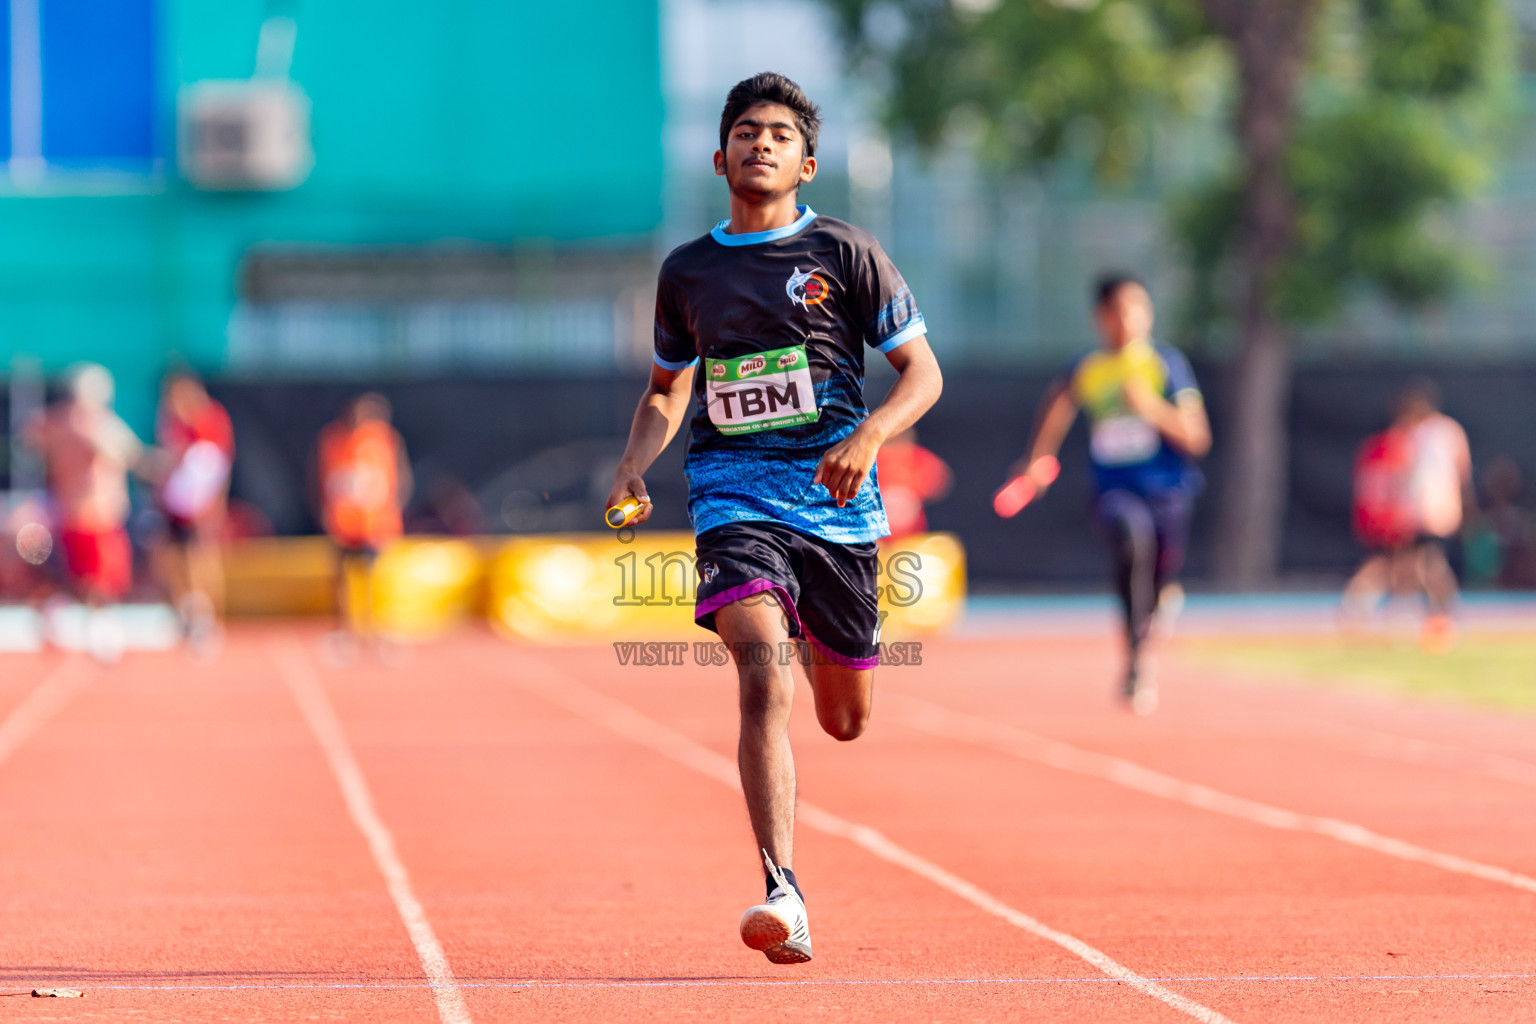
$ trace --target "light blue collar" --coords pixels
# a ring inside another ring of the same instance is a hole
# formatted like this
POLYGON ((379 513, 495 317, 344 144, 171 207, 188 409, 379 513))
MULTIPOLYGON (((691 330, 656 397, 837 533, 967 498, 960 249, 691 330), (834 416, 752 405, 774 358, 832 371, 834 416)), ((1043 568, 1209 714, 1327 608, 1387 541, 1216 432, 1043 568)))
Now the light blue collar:
POLYGON ((801 205, 797 207, 800 217, 790 225, 758 232, 735 234, 727 233, 726 229, 729 225, 729 219, 720 221, 711 231, 711 236, 722 245, 731 246, 744 246, 774 241, 792 236, 806 228, 818 215, 807 205, 801 205))

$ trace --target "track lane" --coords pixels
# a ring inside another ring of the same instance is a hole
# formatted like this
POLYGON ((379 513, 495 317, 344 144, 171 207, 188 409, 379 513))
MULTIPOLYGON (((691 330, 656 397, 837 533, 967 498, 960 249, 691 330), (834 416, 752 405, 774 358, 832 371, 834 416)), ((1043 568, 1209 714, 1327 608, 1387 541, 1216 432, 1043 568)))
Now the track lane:
POLYGON ((350 817, 364 839, 415 950, 430 987, 442 1024, 473 1024, 451 966, 412 885, 408 868, 400 859, 392 833, 378 813, 369 783, 358 765, 349 740, 324 691, 302 645, 294 642, 275 641, 270 652, 331 770, 350 817))
MULTIPOLYGON (((1188 1020, 844 841, 802 829, 798 859, 811 900, 819 960, 800 972, 774 968, 738 945, 734 917, 759 894, 740 794, 507 685, 519 653, 489 638, 470 637, 415 652, 405 668, 325 672, 322 680, 477 1020, 760 1019, 766 1013, 793 1020, 1188 1020)), ((93 990, 81 1003, 0 999, 0 1016, 120 1020, 438 1019, 420 967, 317 747, 260 648, 269 632, 237 630, 217 674, 199 675, 177 656, 141 655, 94 681, 0 766, 0 952, 7 984, 82 984, 93 990)), ((1276 834, 909 730, 878 704, 871 734, 848 746, 819 735, 802 691, 793 726, 805 797, 864 823, 1190 997, 1240 1020, 1531 1020, 1536 936, 1514 894, 1307 837, 1276 834)), ((1319 744, 1307 721, 1345 721, 1329 693, 1165 677, 1166 715, 1145 723, 1116 714, 1108 697, 1112 654, 1098 646, 934 642, 925 668, 883 671, 880 693, 903 687, 1080 744, 1195 773, 1226 789, 1275 786, 1280 797, 1353 805, 1383 821, 1509 851, 1523 845, 1522 821, 1488 823, 1527 806, 1531 788, 1437 765, 1410 765, 1319 744)), ((584 681, 729 758, 735 741, 735 691, 726 669, 617 669, 611 650, 539 650, 584 681)), ((1434 717, 1406 713, 1385 723, 1434 738, 1434 717)), ((0 684, 0 718, 22 698, 15 684, 0 684)), ((1458 717, 1448 742, 1476 736, 1458 717)))
POLYGON ((818 959, 801 970, 778 969, 739 944, 734 926, 742 908, 761 898, 740 793, 520 690, 509 677, 523 663, 519 652, 488 642, 461 664, 424 651, 417 656, 442 667, 429 688, 409 672, 328 673, 325 683, 367 773, 477 1018, 501 1019, 513 1012, 539 1020, 672 1019, 687 1011, 733 1020, 759 1019, 766 1012, 796 1020, 1071 1019, 1186 1020, 1190 1018, 1102 976, 1072 956, 843 841, 806 829, 801 838, 801 863, 817 862, 843 884, 810 889, 818 959), (528 990, 499 987, 518 980, 535 982, 528 990))
MULTIPOLYGON (((960 873, 1117 955, 1164 976, 1383 975, 1413 964, 1437 974, 1532 973, 1528 950, 1536 936, 1512 903, 1529 897, 1338 845, 1321 837, 1285 836, 1189 808, 1151 807, 1159 801, 1001 758, 993 752, 947 750, 931 738, 906 735, 881 710, 878 695, 874 728, 858 743, 843 747, 802 728, 796 739, 803 794, 835 807, 859 807, 859 815, 913 848, 928 849, 960 873), (836 798, 821 788, 835 783, 836 798)), ((678 670, 605 671, 603 651, 561 653, 584 677, 717 749, 730 749, 730 682, 678 670), (711 720, 699 716, 697 708, 717 704, 711 720)), ((1450 1019, 1489 1019, 1483 1000, 1531 998, 1530 981, 1513 981, 1519 997, 1483 992, 1481 980, 1442 978, 1418 997, 1412 1013, 1445 1011, 1450 1019)), ((1212 1004, 1243 1017, 1252 1006, 1296 1020, 1331 1005, 1338 982, 1277 984, 1284 993, 1264 995, 1239 986, 1241 1002, 1212 1004), (1316 1006, 1292 998, 1310 986, 1316 1006)), ((1075 691, 1042 695, 1053 721, 1096 734, 1145 725, 1075 691)), ((923 678, 952 698, 983 670, 942 653, 949 645, 933 645, 939 657, 921 671, 889 671, 881 681, 888 689, 923 678)), ((1057 679, 1082 681, 1096 658, 1090 649, 1056 659, 1057 679)), ((1015 676, 987 691, 993 716, 1014 713, 1020 704, 996 698, 1003 685, 1019 686, 1015 676)), ((1298 774, 1294 750, 1286 750, 1275 771, 1298 774)))
POLYGON ((28 659, 27 663, 2 666, 14 670, 5 676, 7 684, 0 692, 0 766, 8 760, 49 721, 65 708, 93 677, 90 667, 78 657, 54 657, 43 659, 28 659))
POLYGON ((59 1020, 324 1020, 437 1021, 430 992, 418 989, 382 990, 326 987, 422 981, 409 943, 298 712, 249 632, 236 631, 215 670, 194 670, 180 654, 134 654, 113 670, 96 669, 92 684, 0 768, 0 894, 0 990, 15 992, 38 986, 84 987, 85 1000, 0 999, 0 1014, 59 1020))
POLYGON ((1261 698, 1272 725, 1291 732, 1297 724, 1309 743, 1369 756, 1481 776, 1536 787, 1536 718, 1473 706, 1448 697, 1412 699, 1270 672, 1256 673, 1215 669, 1200 660, 1198 650, 1176 643, 1168 656, 1183 694, 1201 693, 1201 701, 1215 707, 1250 703, 1256 689, 1266 691, 1261 698), (1326 702, 1318 702, 1317 693, 1326 693, 1326 702))
MULTIPOLYGON (((1341 744, 1334 729, 1339 717, 1358 715, 1358 695, 1275 685, 1242 686, 1233 680, 1186 679, 1176 665, 1166 673, 1164 708, 1150 720, 1094 709, 1114 673, 1113 653, 1042 644, 1027 673, 1019 673, 1017 652, 1004 644, 938 645, 935 649, 943 669, 935 674, 894 678, 890 688, 966 714, 1010 724, 1096 753, 1124 758, 1175 778, 1292 811, 1355 823, 1380 834, 1531 877, 1536 875, 1536 787, 1440 763, 1410 763, 1341 744)), ((1432 728, 1437 710, 1445 714, 1448 738, 1462 742, 1484 734, 1508 742, 1523 734, 1536 743, 1536 722, 1462 709, 1421 708, 1408 701, 1372 701, 1378 720, 1389 729, 1411 721, 1420 731, 1432 728)))

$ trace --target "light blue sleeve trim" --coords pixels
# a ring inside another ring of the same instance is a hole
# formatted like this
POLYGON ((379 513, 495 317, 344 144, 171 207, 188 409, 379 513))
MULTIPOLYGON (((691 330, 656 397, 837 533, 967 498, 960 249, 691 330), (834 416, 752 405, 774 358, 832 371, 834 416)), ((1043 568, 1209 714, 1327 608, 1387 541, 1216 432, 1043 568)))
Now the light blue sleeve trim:
POLYGON ((696 356, 693 360, 675 361, 671 361, 664 359, 658 354, 653 353, 653 359, 655 364, 666 370, 673 371, 680 371, 696 365, 699 360, 696 356))
POLYGON ((919 318, 876 347, 879 352, 888 353, 915 338, 926 334, 926 326, 923 319, 919 318))
POLYGON ((729 224, 729 219, 720 221, 711 231, 711 235, 718 243, 728 246, 743 246, 773 241, 792 236, 810 225, 817 215, 807 204, 796 207, 801 216, 793 223, 783 227, 757 232, 734 234, 725 232, 729 224))

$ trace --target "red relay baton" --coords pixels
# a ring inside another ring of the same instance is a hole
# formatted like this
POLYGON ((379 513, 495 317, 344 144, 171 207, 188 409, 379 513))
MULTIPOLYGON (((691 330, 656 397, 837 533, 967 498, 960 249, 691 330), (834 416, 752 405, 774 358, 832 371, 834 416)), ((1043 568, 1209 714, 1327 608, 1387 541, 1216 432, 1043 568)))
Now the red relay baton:
MULTIPOLYGON (((1038 485, 1029 472, 1014 478, 997 491, 993 500, 993 508, 997 515, 1003 518, 1013 518, 1038 495, 1038 485)), ((1047 486, 1055 481, 1060 471, 1059 461, 1053 456, 1043 456, 1030 466, 1032 472, 1041 477, 1047 486)))

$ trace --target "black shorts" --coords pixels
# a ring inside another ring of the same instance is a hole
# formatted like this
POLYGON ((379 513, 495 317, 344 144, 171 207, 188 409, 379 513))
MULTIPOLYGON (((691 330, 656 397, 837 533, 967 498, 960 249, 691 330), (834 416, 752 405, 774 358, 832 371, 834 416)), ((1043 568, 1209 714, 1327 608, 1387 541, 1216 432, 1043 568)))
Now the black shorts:
POLYGON ((1438 549, 1442 555, 1447 553, 1447 538, 1427 533, 1420 532, 1395 543, 1381 541, 1371 542, 1361 541, 1362 545, 1371 556, 1389 556, 1418 553, 1430 549, 1438 549))
POLYGON ((197 539, 197 525, 193 521, 167 513, 165 517, 165 535, 168 542, 175 545, 187 545, 197 539))
POLYGON ((339 565, 344 566, 350 563, 358 563, 362 569, 371 569, 378 558, 380 553, 380 546, 364 543, 349 543, 335 542, 339 565))
POLYGON ((755 521, 728 524, 705 531, 696 538, 697 569, 700 580, 694 617, 701 626, 717 632, 713 615, 719 608, 740 600, 771 594, 783 609, 790 636, 804 638, 832 661, 853 668, 874 668, 878 661, 878 545, 873 543, 840 544, 816 538, 773 522, 755 521))

